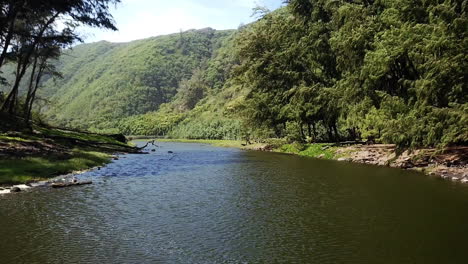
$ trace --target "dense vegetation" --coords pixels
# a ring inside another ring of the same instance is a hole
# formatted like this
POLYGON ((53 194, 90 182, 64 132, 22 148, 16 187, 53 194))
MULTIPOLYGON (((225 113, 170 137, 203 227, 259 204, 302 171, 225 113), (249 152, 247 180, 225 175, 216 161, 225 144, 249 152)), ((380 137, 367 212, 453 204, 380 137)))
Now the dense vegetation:
POLYGON ((432 146, 440 144, 468 142, 468 92, 467 88, 468 56, 468 25, 466 1, 305 1, 293 0, 287 8, 266 16, 260 21, 243 31, 238 42, 241 63, 236 75, 237 81, 249 87, 250 91, 246 99, 239 107, 244 118, 251 124, 247 127, 255 128, 254 124, 262 124, 269 136, 288 136, 298 139, 304 139, 333 141, 347 138, 352 140, 364 138, 397 144, 401 146, 432 146))
MULTIPOLYGON (((467 74, 468 70, 468 26, 466 1, 377 1, 373 2, 291 1, 287 7, 266 15, 257 22, 241 29, 233 39, 228 50, 235 55, 223 61, 228 77, 221 93, 215 88, 210 97, 203 101, 179 123, 183 116, 173 116, 172 124, 178 123, 176 128, 163 131, 170 136, 193 138, 255 138, 286 137, 292 140, 304 141, 371 140, 387 143, 395 143, 402 147, 433 146, 468 142, 467 74), (226 129, 235 133, 225 133, 226 129)), ((166 117, 175 112, 166 110, 159 113, 166 117)))
POLYGON ((437 146, 452 144, 466 144, 468 140, 468 33, 467 2, 460 0, 448 1, 410 1, 406 0, 374 1, 290 0, 284 8, 265 14, 256 22, 233 31, 216 31, 209 29, 187 32, 121 44, 102 42, 78 46, 63 56, 55 66, 63 75, 62 79, 48 78, 40 95, 52 102, 41 109, 47 120, 59 125, 84 128, 96 131, 120 132, 136 135, 154 135, 180 138, 231 139, 262 140, 266 138, 285 138, 290 141, 303 141, 316 142, 350 140, 369 140, 385 143, 395 143, 402 147, 437 146))

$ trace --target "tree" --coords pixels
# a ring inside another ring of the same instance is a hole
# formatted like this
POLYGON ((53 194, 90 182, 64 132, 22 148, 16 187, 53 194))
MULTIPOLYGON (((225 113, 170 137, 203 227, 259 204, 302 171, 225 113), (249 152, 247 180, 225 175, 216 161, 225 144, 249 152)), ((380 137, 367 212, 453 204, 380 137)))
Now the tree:
POLYGON ((121 0, 65 0, 61 1, 47 0, 21 0, 19 1, 0 1, 1 10, 0 43, 1 50, 0 59, 0 68, 8 58, 16 63, 16 73, 13 85, 1 108, 1 112, 5 112, 12 116, 17 114, 19 87, 28 68, 32 67, 30 80, 24 108, 24 113, 29 121, 30 112, 40 80, 47 66, 47 60, 58 57, 62 49, 81 39, 73 32, 78 25, 85 25, 116 30, 109 9, 109 5, 119 3, 121 0), (58 21, 62 21, 66 28, 61 31, 56 29, 58 21))

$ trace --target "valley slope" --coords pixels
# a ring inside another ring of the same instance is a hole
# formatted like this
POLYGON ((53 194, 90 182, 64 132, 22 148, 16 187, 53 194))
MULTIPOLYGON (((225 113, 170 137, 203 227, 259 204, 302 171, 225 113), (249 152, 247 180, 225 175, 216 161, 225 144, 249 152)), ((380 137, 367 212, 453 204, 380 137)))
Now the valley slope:
MULTIPOLYGON (((169 115, 163 117, 166 121, 170 119, 171 125, 181 120, 183 114, 194 107, 202 99, 214 89, 219 89, 223 86, 226 72, 223 60, 223 48, 232 37, 234 31, 218 31, 208 28, 199 30, 194 30, 125 43, 111 43, 103 41, 95 43, 79 45, 65 52, 57 63, 57 68, 62 74, 63 78, 50 78, 44 82, 41 95, 52 103, 41 109, 47 120, 57 126, 71 127, 100 132, 118 132, 144 134, 158 134, 158 129, 141 131, 134 122, 138 119, 144 119, 141 115, 168 108, 168 103, 172 104, 169 115)), ((164 120, 154 120, 156 124, 145 124, 161 126, 164 120)))

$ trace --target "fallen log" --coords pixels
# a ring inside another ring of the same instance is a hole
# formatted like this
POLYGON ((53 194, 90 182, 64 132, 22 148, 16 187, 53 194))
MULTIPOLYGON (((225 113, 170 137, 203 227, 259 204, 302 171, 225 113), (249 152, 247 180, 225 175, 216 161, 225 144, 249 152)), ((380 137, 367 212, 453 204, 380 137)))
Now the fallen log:
POLYGON ((76 182, 58 183, 54 183, 51 185, 53 189, 54 188, 63 188, 67 187, 76 186, 92 184, 92 181, 84 181, 80 182, 76 182))

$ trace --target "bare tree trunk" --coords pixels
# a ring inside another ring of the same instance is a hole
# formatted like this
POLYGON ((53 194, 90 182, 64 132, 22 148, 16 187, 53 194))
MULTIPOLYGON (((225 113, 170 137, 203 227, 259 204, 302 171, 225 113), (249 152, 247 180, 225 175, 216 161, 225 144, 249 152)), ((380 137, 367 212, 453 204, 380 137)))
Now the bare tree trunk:
POLYGON ((340 138, 336 123, 334 123, 332 127, 333 127, 333 130, 335 134, 335 139, 336 141, 340 141, 340 138))
POLYGON ((23 113, 27 119, 25 120, 28 121, 29 121, 28 116, 28 110, 31 98, 33 93, 34 88, 34 81, 36 78, 36 72, 38 57, 38 56, 36 53, 34 60, 31 72, 29 84, 28 88, 27 95, 24 106, 23 111, 24 109, 23 113))
POLYGON ((299 124, 300 129, 301 139, 302 141, 305 137, 305 136, 303 128, 303 124, 301 121, 299 124))
POLYGON ((315 122, 312 123, 312 129, 314 138, 314 142, 317 138, 317 134, 315 122))
POLYGON ((36 93, 39 87, 40 82, 45 68, 46 63, 46 59, 44 59, 39 68, 39 71, 36 77, 36 81, 34 87, 34 89, 32 93, 29 101, 27 102, 26 119, 29 122, 31 119, 32 108, 36 97, 36 93))
POLYGON ((6 112, 10 114, 10 115, 14 113, 14 110, 17 99, 18 93, 19 85, 27 67, 27 65, 22 64, 22 61, 19 61, 17 65, 16 76, 14 85, 12 89, 5 100, 3 105, 1 109, 1 112, 6 112))

